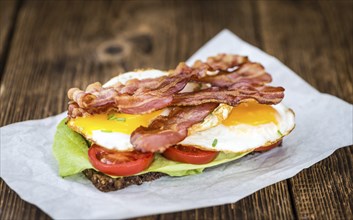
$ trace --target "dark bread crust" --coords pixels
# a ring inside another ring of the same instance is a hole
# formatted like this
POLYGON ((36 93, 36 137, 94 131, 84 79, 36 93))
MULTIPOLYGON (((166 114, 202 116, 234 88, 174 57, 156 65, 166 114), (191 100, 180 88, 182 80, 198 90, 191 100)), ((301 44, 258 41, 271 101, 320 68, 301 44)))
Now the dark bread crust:
POLYGON ((157 172, 153 172, 140 175, 136 176, 123 177, 113 178, 104 174, 93 169, 87 169, 83 171, 83 173, 93 184, 97 189, 103 192, 115 191, 118 190, 122 189, 131 185, 140 185, 144 182, 152 181, 157 179, 163 176, 166 176, 166 174, 157 172))

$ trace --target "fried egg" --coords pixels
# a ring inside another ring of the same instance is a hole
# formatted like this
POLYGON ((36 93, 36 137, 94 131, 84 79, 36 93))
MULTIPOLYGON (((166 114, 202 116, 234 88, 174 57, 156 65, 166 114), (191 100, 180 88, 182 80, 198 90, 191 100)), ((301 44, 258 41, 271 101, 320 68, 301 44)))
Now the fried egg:
MULTIPOLYGON (((266 146, 276 142, 289 133, 294 127, 294 112, 281 104, 271 106, 269 105, 262 105, 255 102, 247 102, 234 107, 224 104, 220 104, 210 115, 205 118, 203 122, 193 125, 188 131, 188 137, 179 143, 185 145, 191 145, 206 150, 232 152, 242 152, 249 151, 261 146, 266 146)), ((118 113, 106 114, 99 114, 71 119, 67 123, 69 127, 81 134, 87 139, 92 142, 106 148, 121 151, 132 151, 133 147, 130 142, 130 136, 133 131, 140 126, 148 126, 154 119, 160 115, 169 115, 169 109, 167 108, 152 113, 140 115, 135 115, 118 113)), ((139 79, 154 78, 170 74, 169 72, 152 69, 148 70, 139 70, 132 72, 125 73, 113 78, 104 85, 104 87, 109 87, 119 82, 124 84, 129 80, 135 78, 139 79)), ((196 83, 189 83, 181 92, 186 92, 193 91, 200 86, 196 83)))
POLYGON ((188 137, 181 142, 182 145, 191 145, 205 150, 231 152, 246 152, 262 146, 267 146, 276 143, 291 132, 295 126, 294 115, 293 111, 282 104, 272 105, 267 105, 259 104, 256 102, 247 102, 234 107, 226 105, 220 105, 211 115, 207 116, 203 122, 190 128, 188 137))

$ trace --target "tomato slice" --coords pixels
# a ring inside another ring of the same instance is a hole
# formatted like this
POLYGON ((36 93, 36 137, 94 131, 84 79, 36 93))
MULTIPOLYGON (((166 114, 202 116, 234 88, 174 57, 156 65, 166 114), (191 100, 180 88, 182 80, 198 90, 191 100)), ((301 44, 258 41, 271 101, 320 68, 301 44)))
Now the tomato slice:
POLYGON ((202 150, 192 146, 181 145, 178 145, 170 147, 165 151, 164 151, 162 155, 168 159, 171 160, 184 163, 195 164, 205 164, 210 162, 215 159, 219 152, 215 151, 208 151, 202 150))
POLYGON ((281 145, 282 141, 282 139, 277 142, 273 144, 267 146, 263 146, 259 147, 254 150, 256 152, 261 152, 270 150, 280 145, 281 145))
POLYGON ((97 145, 92 145, 89 149, 88 153, 89 157, 89 160, 93 166, 98 170, 106 174, 118 176, 126 176, 133 175, 142 171, 149 167, 153 160, 153 153, 143 153, 138 151, 126 152, 122 152, 106 149, 97 145))

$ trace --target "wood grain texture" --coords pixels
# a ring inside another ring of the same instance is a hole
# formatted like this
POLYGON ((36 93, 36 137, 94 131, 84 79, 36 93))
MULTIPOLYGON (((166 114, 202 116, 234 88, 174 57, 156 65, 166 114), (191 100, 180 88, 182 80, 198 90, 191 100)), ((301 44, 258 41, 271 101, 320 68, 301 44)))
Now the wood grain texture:
POLYGON ((0 34, 0 75, 1 77, 4 66, 5 61, 6 63, 6 56, 9 49, 9 47, 11 43, 12 34, 14 29, 16 17, 18 9, 18 1, 14 0, 1 0, 0 3, 0 25, 1 29, 0 34))
POLYGON ((286 181, 282 181, 269 187, 267 187, 235 203, 219 206, 198 209, 174 213, 163 214, 152 216, 136 218, 140 220, 159 219, 163 220, 176 219, 182 220, 197 219, 242 219, 246 220, 261 219, 294 219, 294 217, 291 208, 291 203, 287 186, 286 181))
MULTIPOLYGON (((310 83, 321 91, 331 93, 352 103, 352 42, 349 38, 352 34, 352 18, 349 11, 350 3, 291 1, 165 1, 160 0, 142 1, 24 1, 17 16, 16 29, 11 40, 12 44, 1 84, 1 111, 0 126, 24 120, 41 118, 57 114, 65 110, 67 105, 66 91, 73 86, 83 87, 94 81, 106 81, 118 73, 142 67, 152 67, 164 69, 174 68, 178 62, 186 59, 223 28, 227 28, 250 43, 276 56, 310 83), (337 25, 343 28, 331 27, 337 25), (328 17, 322 16, 327 13, 328 17)), ((349 170, 352 166, 352 148, 345 148, 337 152, 331 157, 304 171, 288 181, 282 181, 261 190, 233 204, 173 213, 144 217, 138 219, 292 219, 298 217, 303 219, 314 218, 349 218, 352 213, 352 176, 349 170)), ((50 219, 50 217, 34 206, 22 200, 1 180, 0 185, 0 219, 50 219)))
POLYGON ((258 8, 261 19, 259 21, 259 26, 262 32, 265 51, 275 56, 292 69, 321 92, 329 93, 339 97, 351 103, 353 102, 353 92, 352 59, 353 45, 352 41, 353 31, 353 16, 352 12, 353 6, 353 1, 305 1, 298 5, 295 1, 265 2, 259 1, 258 8), (300 12, 300 18, 297 16, 300 12))
POLYGON ((299 217, 302 219, 353 219, 353 180, 352 176, 353 156, 353 147, 351 147, 338 150, 332 156, 305 170, 290 180, 292 187, 295 202, 295 206, 299 217))
MULTIPOLYGON (((260 26, 263 34, 264 44, 264 49, 281 60, 312 85, 322 92, 335 95, 351 103, 353 102, 352 65, 353 56, 352 51, 353 44, 352 40, 353 32, 353 1, 347 1, 309 1, 298 4, 287 2, 259 2, 258 6, 261 19, 260 26), (300 21, 296 16, 300 10, 300 21)), ((301 219, 353 219, 353 177, 352 172, 353 152, 353 145, 337 151, 327 159, 298 174, 289 181, 297 217, 301 219)))

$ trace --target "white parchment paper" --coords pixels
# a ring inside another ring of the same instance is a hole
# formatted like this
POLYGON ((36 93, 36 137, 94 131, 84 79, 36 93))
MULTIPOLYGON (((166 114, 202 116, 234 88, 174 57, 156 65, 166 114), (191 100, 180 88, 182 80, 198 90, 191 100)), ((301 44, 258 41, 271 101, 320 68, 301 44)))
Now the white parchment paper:
POLYGON ((210 169, 199 175, 183 177, 164 177, 158 180, 138 186, 132 186, 119 191, 108 193, 103 193, 99 191, 86 179, 82 175, 78 175, 64 179, 58 176, 58 167, 51 150, 56 126, 61 119, 65 117, 65 113, 52 117, 40 120, 28 121, 12 124, 1 128, 1 176, 10 187, 17 192, 21 198, 36 205, 52 217, 62 219, 83 219, 124 218, 183 210, 217 205, 234 202, 258 190, 276 182, 292 177, 303 169, 308 167, 330 155, 337 149, 352 144, 352 105, 345 102, 331 95, 321 94, 275 58, 248 44, 227 30, 224 30, 205 45, 188 60, 189 65, 197 59, 204 59, 209 56, 222 52, 246 55, 253 61, 261 62, 273 77, 273 85, 280 85, 286 88, 284 103, 296 112, 296 128, 289 136, 285 138, 283 146, 262 154, 251 155, 236 161, 210 169))

